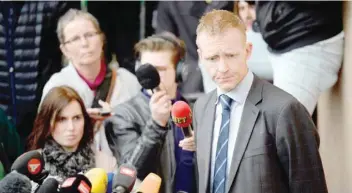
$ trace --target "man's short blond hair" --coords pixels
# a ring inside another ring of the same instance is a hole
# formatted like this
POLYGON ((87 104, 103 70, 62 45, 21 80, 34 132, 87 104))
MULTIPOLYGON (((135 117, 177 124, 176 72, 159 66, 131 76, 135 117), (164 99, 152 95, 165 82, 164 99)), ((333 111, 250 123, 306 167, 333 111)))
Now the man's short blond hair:
POLYGON ((238 29, 246 38, 246 28, 243 22, 237 15, 232 12, 224 10, 213 10, 202 16, 197 27, 197 38, 200 33, 205 32, 210 35, 217 35, 222 34, 222 33, 230 28, 234 28, 238 29))

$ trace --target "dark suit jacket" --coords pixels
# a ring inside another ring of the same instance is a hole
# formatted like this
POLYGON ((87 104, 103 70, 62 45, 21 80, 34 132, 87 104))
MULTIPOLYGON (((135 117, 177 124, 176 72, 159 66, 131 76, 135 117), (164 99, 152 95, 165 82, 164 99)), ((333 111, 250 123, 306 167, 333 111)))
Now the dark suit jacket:
MULTIPOLYGON (((233 155, 233 159, 227 162, 232 165, 227 179, 226 188, 226 192, 235 193, 323 193, 327 192, 326 183, 321 159, 318 151, 319 143, 319 138, 316 128, 304 106, 301 104, 292 96, 267 82, 261 80, 254 75, 253 83, 246 100, 240 125, 233 155)), ((197 151, 196 161, 197 165, 197 171, 198 193, 210 192, 210 166, 212 143, 212 137, 215 115, 215 103, 217 96, 216 90, 198 99, 194 106, 194 113, 193 120, 195 132, 197 151)))

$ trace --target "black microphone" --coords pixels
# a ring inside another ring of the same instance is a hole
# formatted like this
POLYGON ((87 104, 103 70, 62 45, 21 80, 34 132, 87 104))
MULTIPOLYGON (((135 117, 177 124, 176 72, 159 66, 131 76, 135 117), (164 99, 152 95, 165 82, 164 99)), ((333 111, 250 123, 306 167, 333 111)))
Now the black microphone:
POLYGON ((45 180, 42 184, 36 191, 35 193, 58 193, 59 182, 55 179, 53 178, 49 178, 45 180))
POLYGON ((148 63, 141 65, 136 72, 136 76, 141 86, 145 89, 149 89, 153 90, 160 91, 159 85, 160 83, 160 77, 158 72, 156 68, 152 65, 148 63))
POLYGON ((0 182, 0 193, 31 193, 32 186, 31 183, 30 179, 26 176, 15 171, 13 171, 4 177, 0 182))
POLYGON ((44 171, 44 160, 40 152, 36 150, 32 150, 23 154, 16 159, 11 168, 11 171, 15 170, 20 173, 26 176, 31 180, 39 184, 42 184, 43 180, 50 174, 46 171, 44 171))
POLYGON ((135 167, 129 164, 122 164, 119 168, 117 173, 114 178, 113 187, 115 187, 113 191, 113 193, 130 193, 132 190, 136 180, 137 173, 135 167))
POLYGON ((91 183, 88 178, 83 175, 79 174, 75 175, 75 176, 67 178, 61 185, 59 193, 91 193, 92 184, 91 183))

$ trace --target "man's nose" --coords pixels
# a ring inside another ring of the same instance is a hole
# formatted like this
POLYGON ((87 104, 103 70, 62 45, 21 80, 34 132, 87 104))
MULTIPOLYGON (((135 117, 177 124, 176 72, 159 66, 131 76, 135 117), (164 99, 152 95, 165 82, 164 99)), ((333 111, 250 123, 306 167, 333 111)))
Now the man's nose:
POLYGON ((224 72, 228 71, 229 68, 226 60, 222 59, 221 59, 219 63, 218 70, 220 72, 224 72))

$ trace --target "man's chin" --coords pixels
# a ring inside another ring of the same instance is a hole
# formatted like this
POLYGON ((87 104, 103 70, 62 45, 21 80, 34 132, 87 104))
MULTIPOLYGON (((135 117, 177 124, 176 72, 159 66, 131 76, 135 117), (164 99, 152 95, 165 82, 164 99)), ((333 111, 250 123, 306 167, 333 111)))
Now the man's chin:
POLYGON ((223 83, 225 84, 220 84, 219 87, 223 92, 228 92, 232 90, 236 87, 236 85, 229 83, 223 83))

